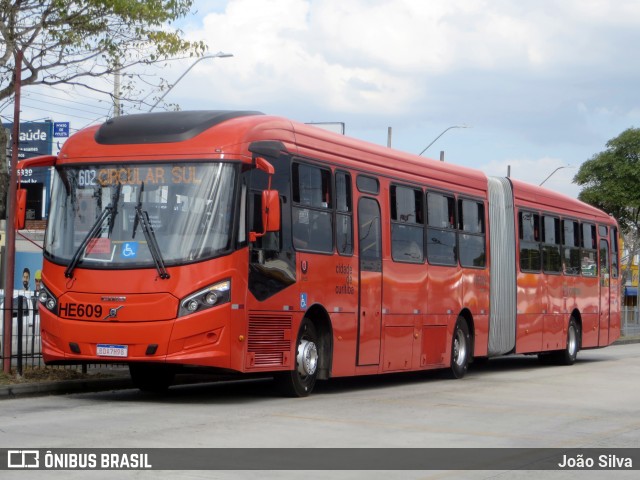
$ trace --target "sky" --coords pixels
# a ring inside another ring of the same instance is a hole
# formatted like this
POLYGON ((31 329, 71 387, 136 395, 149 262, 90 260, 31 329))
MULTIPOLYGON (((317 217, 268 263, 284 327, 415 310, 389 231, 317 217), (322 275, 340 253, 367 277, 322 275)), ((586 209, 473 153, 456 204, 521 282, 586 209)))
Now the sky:
MULTIPOLYGON (((446 162, 476 168, 490 175, 506 176, 509 165, 512 177, 539 184, 553 173, 544 186, 576 197, 581 189, 571 181, 582 163, 606 148, 606 142, 628 128, 640 126, 640 0, 328 0, 326 0, 195 0, 193 13, 176 24, 188 39, 206 41, 210 53, 233 53, 233 57, 201 60, 168 93, 165 101, 177 104, 183 109, 251 109, 304 122, 345 122, 346 135, 386 146, 389 126, 392 130, 392 148, 417 154, 444 132, 423 155, 438 159, 442 150, 446 162)), ((194 63, 186 59, 162 70, 162 76, 172 84, 194 63)), ((72 120, 72 127, 81 128, 93 114, 64 117, 67 106, 55 107, 54 121, 72 120)), ((90 107, 101 122, 110 106, 103 100, 90 107)), ((30 114, 26 105, 23 116, 30 114)))

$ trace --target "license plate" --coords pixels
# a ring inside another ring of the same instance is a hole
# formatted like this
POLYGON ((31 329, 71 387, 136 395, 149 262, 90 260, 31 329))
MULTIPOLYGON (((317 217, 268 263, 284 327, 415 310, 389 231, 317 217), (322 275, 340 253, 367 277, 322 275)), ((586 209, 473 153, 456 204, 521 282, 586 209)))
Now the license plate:
POLYGON ((128 346, 126 345, 100 344, 98 343, 96 352, 97 356, 118 357, 128 357, 128 346))

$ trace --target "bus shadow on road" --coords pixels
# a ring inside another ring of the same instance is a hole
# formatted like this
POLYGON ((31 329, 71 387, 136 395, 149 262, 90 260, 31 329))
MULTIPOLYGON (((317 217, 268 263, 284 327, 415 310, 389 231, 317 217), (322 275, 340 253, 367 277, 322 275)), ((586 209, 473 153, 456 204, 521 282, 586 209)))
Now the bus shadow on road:
MULTIPOLYGON (((109 401, 191 404, 237 404, 267 401, 283 398, 272 378, 268 377, 247 378, 243 377, 225 377, 187 374, 177 376, 177 383, 164 392, 156 393, 130 389, 84 394, 85 399, 104 400, 108 397, 109 401)), ((327 381, 318 381, 312 395, 334 395, 359 391, 380 390, 430 382, 436 383, 452 380, 449 369, 440 369, 424 371, 400 372, 378 375, 333 378, 327 381)), ((542 364, 535 355, 511 355, 489 359, 482 359, 471 364, 465 378, 481 380, 483 376, 495 373, 538 371, 542 369, 573 368, 583 365, 604 362, 611 360, 606 356, 578 358, 574 366, 549 365, 542 364)))

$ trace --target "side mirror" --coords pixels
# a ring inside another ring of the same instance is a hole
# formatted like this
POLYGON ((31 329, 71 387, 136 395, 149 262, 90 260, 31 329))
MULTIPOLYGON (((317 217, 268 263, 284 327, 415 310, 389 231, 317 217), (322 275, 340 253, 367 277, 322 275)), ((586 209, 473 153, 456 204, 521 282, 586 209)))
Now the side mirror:
MULTIPOLYGON (((16 230, 20 230, 24 229, 26 220, 26 209, 27 191, 18 185, 16 192, 16 202, 15 209, 14 226, 16 230)), ((20 172, 28 168, 39 167, 50 167, 55 165, 57 160, 57 156, 45 155, 19 161, 16 168, 18 172, 20 172)))
POLYGON ((280 230, 281 212, 278 191, 269 189, 262 192, 261 201, 261 216, 263 228, 263 232, 249 232, 249 238, 250 242, 255 242, 259 238, 263 237, 268 232, 276 232, 280 230))
POLYGON ((249 238, 250 242, 255 242, 258 238, 262 237, 268 232, 274 232, 280 230, 281 212, 278 191, 271 189, 271 179, 275 171, 274 167, 265 159, 258 156, 255 160, 257 169, 266 173, 269 177, 268 184, 268 188, 262 192, 261 203, 261 215, 263 228, 263 232, 249 232, 249 238))
POLYGON ((281 215, 279 197, 277 190, 264 190, 262 193, 262 221, 265 233, 279 231, 280 227, 280 219, 281 215))
POLYGON ((16 191, 16 201, 14 222, 14 226, 16 230, 22 230, 25 228, 26 216, 26 211, 27 191, 19 187, 16 191))

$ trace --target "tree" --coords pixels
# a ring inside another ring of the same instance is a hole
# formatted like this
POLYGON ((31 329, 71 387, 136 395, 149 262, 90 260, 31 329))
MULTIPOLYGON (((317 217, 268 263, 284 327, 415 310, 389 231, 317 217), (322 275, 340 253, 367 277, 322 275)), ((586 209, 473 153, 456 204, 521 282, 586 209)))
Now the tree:
POLYGON ((625 237, 626 246, 629 251, 629 257, 627 261, 627 273, 633 256, 640 246, 639 236, 640 228, 640 128, 629 128, 616 137, 608 141, 606 145, 607 149, 595 155, 589 160, 583 163, 574 179, 574 183, 584 187, 579 195, 579 199, 597 207, 611 214, 616 218, 625 237))
POLYGON ((101 77, 134 65, 148 65, 181 55, 197 56, 204 53, 206 46, 201 42, 190 42, 183 39, 180 31, 166 29, 168 25, 189 13, 194 0, 0 0, 0 102, 14 94, 14 74, 16 55, 21 50, 24 56, 22 85, 49 85, 72 84, 94 89, 90 82, 91 78, 101 77))
MULTIPOLYGON (((201 56, 206 50, 205 43, 185 41, 180 31, 167 28, 171 23, 187 15, 191 9, 194 0, 0 0, 0 107, 10 102, 15 90, 15 71, 18 52, 23 53, 21 86, 42 85, 46 86, 67 85, 79 86, 113 96, 113 92, 99 86, 95 80, 132 67, 157 64, 179 56, 201 56)), ((128 75, 129 82, 121 88, 131 95, 121 100, 135 100, 134 86, 136 79, 145 81, 141 75, 128 75)), ((6 180, 0 183, 0 204, 4 204, 6 180)), ((0 176, 6 176, 6 162, 0 165, 0 176)), ((166 86, 162 78, 155 87, 166 86)), ((0 143, 0 148, 4 151, 6 139, 0 143)))

